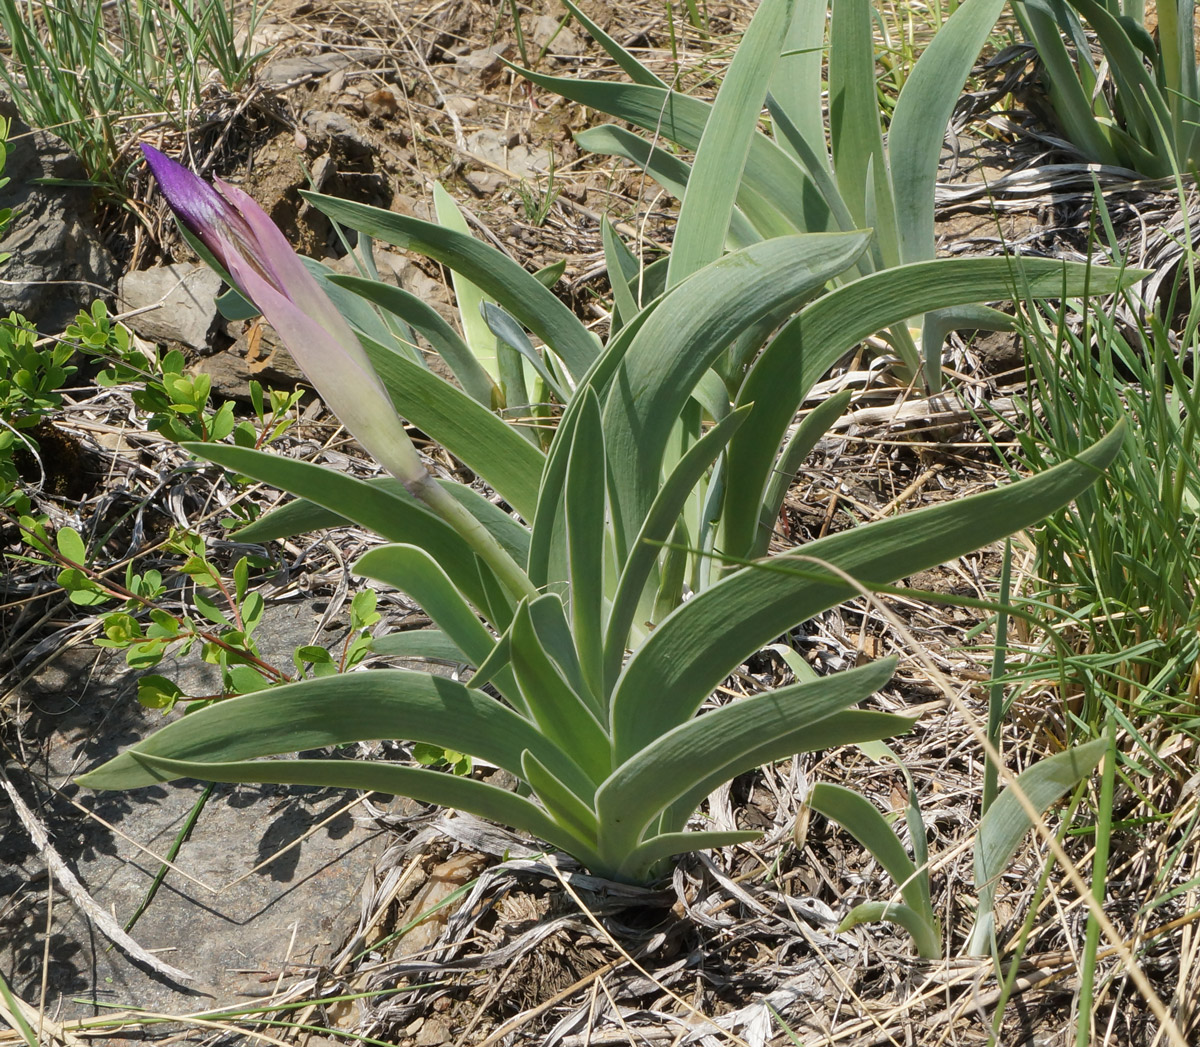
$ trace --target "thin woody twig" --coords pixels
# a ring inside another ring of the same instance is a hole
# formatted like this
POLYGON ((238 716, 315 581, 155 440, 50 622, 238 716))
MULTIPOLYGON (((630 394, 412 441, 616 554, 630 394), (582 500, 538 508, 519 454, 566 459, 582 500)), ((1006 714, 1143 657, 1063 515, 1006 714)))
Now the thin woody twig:
POLYGON ((127 934, 113 916, 107 912, 92 898, 54 848, 44 827, 13 786, 4 770, 0 767, 0 785, 7 794, 18 817, 57 882, 75 905, 101 932, 130 957, 149 967, 159 974, 178 982, 195 981, 195 976, 161 961, 127 934))

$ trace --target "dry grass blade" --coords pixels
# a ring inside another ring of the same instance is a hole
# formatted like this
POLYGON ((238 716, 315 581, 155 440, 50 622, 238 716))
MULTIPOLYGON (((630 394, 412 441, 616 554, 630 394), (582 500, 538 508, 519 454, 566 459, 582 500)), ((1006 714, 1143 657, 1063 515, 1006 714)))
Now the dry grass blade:
MULTIPOLYGON (((975 741, 999 770, 1001 779, 1017 800, 1039 836, 1052 853, 1124 966, 1125 971, 1161 1025, 1162 1032, 1174 1047, 1190 1047, 1178 1025, 1145 974, 1124 937, 1117 929, 1100 903, 1095 900, 1090 887, 1054 832, 1046 823, 1041 812, 1027 797, 1001 755, 989 741, 984 725, 964 701, 936 664, 926 657, 922 647, 907 628, 891 610, 879 603, 879 609, 922 662, 947 699, 963 718, 975 741)), ((799 554, 791 559, 814 564, 839 575, 868 601, 877 602, 877 597, 832 565, 799 554)))
POLYGON ((176 981, 186 982, 195 980, 195 976, 162 961, 146 950, 127 934, 116 919, 94 901, 53 847, 45 829, 14 787, 4 770, 0 767, 0 782, 21 822, 47 866, 52 870, 54 878, 77 907, 115 944, 130 956, 162 975, 176 981))
MULTIPOLYGON (((551 868, 563 889, 598 932, 621 954, 622 959, 638 971, 643 977, 654 980, 652 975, 628 953, 584 902, 555 864, 551 868)), ((723 1028, 709 1016, 703 1014, 671 989, 660 983, 661 988, 692 1017, 699 1020, 702 1024, 715 1026, 723 1037, 739 1047, 750 1047, 745 1041, 730 1031, 723 1028)))
POLYGON ((520 1014, 498 1029, 481 1042, 477 1047, 490 1047, 559 1003, 572 997, 605 974, 618 968, 626 960, 617 959, 608 962, 603 966, 581 978, 576 982, 532 1009, 520 1014))

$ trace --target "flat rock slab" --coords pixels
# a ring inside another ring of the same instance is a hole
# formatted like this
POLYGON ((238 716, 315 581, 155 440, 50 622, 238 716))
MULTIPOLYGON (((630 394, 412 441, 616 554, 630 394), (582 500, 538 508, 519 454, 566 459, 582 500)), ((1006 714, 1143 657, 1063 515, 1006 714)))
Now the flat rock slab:
MULTIPOLYGON (((133 938, 164 961, 196 976, 187 986, 172 983, 132 962, 105 939, 57 888, 50 917, 47 1013, 61 1020, 108 1013, 110 1007, 133 1006, 176 1015, 217 1006, 245 1006, 306 973, 310 965, 328 960, 357 924, 360 889, 387 838, 362 816, 356 793, 303 787, 216 785, 158 893, 131 931, 133 938)), ((55 848, 97 903, 124 924, 143 901, 165 855, 203 791, 203 783, 187 781, 128 792, 93 792, 76 787, 71 778, 163 725, 163 714, 139 707, 133 690, 136 677, 121 660, 85 644, 69 649, 22 688, 15 710, 20 723, 21 763, 8 759, 8 776, 48 831, 55 848)), ((38 1003, 47 933, 48 873, 20 820, 0 801, 0 972, 27 1002, 38 1003)), ((312 640, 315 616, 312 606, 274 608, 260 630, 268 659, 312 640)), ((190 673, 176 666, 186 688, 190 673)))
POLYGON ((11 310, 21 314, 47 332, 59 333, 96 298, 110 298, 114 279, 114 259, 101 240, 94 220, 91 190, 76 184, 87 178, 84 168, 62 140, 47 131, 33 131, 19 117, 12 102, 0 96, 0 116, 10 120, 4 177, 8 184, 0 188, 0 206, 14 209, 12 224, 0 244, 0 254, 13 253, 5 264, 0 292, 0 309, 5 317, 11 310), (59 180, 69 184, 43 184, 40 179, 59 180))

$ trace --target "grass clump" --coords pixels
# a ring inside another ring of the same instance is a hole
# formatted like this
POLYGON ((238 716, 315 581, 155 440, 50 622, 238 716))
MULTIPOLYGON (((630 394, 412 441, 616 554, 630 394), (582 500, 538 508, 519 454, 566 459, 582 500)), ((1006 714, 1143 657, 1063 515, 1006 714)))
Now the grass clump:
MULTIPOLYGON (((1037 608, 1046 628, 1007 678, 1027 693, 1048 687, 1059 695, 1058 715, 1049 717, 1050 730, 1062 729, 1066 743, 1090 738, 1109 749, 1099 784, 1077 796, 1076 832, 1093 837, 1092 897, 1110 913, 1119 896, 1123 932, 1131 940, 1152 939, 1175 921, 1194 917, 1186 910, 1196 882, 1187 859, 1199 812, 1185 785, 1194 776, 1200 689, 1200 467, 1197 462, 1200 392, 1196 370, 1198 322, 1194 278, 1179 275, 1174 291, 1151 306, 1128 292, 1110 308, 1044 307, 1027 316, 1029 389, 1025 432, 1019 436, 1024 466, 1037 470, 1075 455, 1096 434, 1124 421, 1123 451, 1107 469, 1107 484, 1091 488, 1033 532, 1036 581, 1026 605, 1037 608)), ((1090 919, 1082 959, 1075 1044, 1092 1042, 1093 1003, 1106 989, 1097 926, 1090 919)), ((1096 207, 1109 244, 1118 242, 1102 199, 1096 207)), ((1194 272, 1194 249, 1185 245, 1180 275, 1194 272)))
POLYGON ((1038 469, 1089 444, 1089 436, 1127 418, 1125 452, 1109 470, 1109 487, 1087 492, 1038 531, 1035 539, 1043 598, 1056 619, 1052 627, 1076 654, 1061 665, 1070 721, 1087 735, 1098 735, 1108 713, 1117 712, 1137 723, 1173 723, 1194 730, 1194 703, 1200 691, 1200 600, 1197 549, 1200 545, 1200 471, 1196 459, 1198 415, 1195 321, 1189 317, 1181 336, 1173 335, 1159 316, 1149 314, 1140 330, 1124 331, 1114 315, 1095 309, 1070 317, 1046 313, 1035 316, 1030 367, 1035 405, 1023 443, 1026 462, 1038 469))
POLYGON ((0 0, 0 27, 5 43, 0 79, 28 125, 58 134, 82 163, 91 181, 120 197, 131 159, 127 151, 138 131, 156 121, 181 128, 204 103, 209 86, 231 94, 244 90, 267 51, 254 48, 254 31, 270 3, 250 0, 242 28, 235 19, 236 0, 118 0, 110 5, 97 0, 42 0, 28 3, 0 0))

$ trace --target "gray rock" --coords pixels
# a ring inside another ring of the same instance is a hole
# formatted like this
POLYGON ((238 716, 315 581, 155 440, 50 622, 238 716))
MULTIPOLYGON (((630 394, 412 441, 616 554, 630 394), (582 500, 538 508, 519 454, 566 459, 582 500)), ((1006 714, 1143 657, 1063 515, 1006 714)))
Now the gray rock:
POLYGON ((264 323, 251 328, 254 332, 252 337, 247 330, 235 336, 235 343, 228 349, 197 361, 194 366, 195 372, 209 374, 213 394, 219 399, 249 400, 249 380, 256 380, 265 388, 287 390, 306 383, 306 379, 270 326, 264 323))
POLYGON ((92 192, 86 188, 32 184, 36 178, 83 180, 86 176, 83 168, 61 139, 45 131, 33 131, 20 120, 8 99, 0 99, 0 114, 12 120, 5 176, 11 181, 0 190, 0 207, 11 207, 16 212, 7 236, 0 243, 0 253, 13 252, 0 271, 0 309, 5 315, 14 310, 52 334, 62 331, 80 310, 98 298, 111 299, 115 274, 113 257, 102 244, 92 214, 92 192))
POLYGON ((463 82, 480 81, 486 85, 498 78, 505 68, 503 58, 507 56, 507 45, 496 45, 469 51, 456 57, 455 68, 463 82))
MULTIPOLYGON (((165 961, 194 975, 197 982, 181 987, 145 971, 110 945, 60 893, 55 895, 49 957, 47 1010, 57 1018, 85 1017, 105 1003, 178 1013, 206 1006, 246 1004, 274 989, 281 972, 284 986, 336 952, 357 923, 360 887, 387 840, 350 804, 355 794, 340 790, 252 785, 217 785, 156 896, 130 935, 165 961)), ((49 832, 54 846, 98 904, 124 923, 141 904, 165 854, 201 793, 204 784, 189 780, 126 792, 93 792, 74 785, 71 779, 161 726, 165 717, 139 706, 132 691, 136 677, 119 658, 82 645, 62 647, 57 662, 18 689, 24 769, 9 763, 8 774, 49 832)), ((0 835, 0 969, 19 995, 36 1002, 40 993, 47 910, 46 869, 19 824, 11 820, 0 835)), ((258 633, 266 659, 288 666, 292 649, 313 640, 321 607, 309 602, 271 605, 258 633)), ((165 664, 155 671, 177 679, 190 695, 204 695, 216 687, 212 669, 193 656, 186 664, 165 664)))
POLYGON ((206 350, 218 315, 216 300, 222 285, 222 279, 207 266, 199 263, 177 263, 128 273, 118 284, 118 304, 122 313, 131 313, 125 321, 141 337, 157 343, 176 342, 195 350, 206 350))
POLYGON ((336 149, 338 154, 349 159, 359 159, 373 155, 373 147, 350 120, 342 114, 326 111, 310 111, 304 115, 302 122, 303 130, 308 137, 326 143, 328 148, 336 149))
MULTIPOLYGON (((414 260, 398 253, 375 246, 373 256, 380 281, 402 287, 437 310, 453 325, 458 324, 458 314, 452 304, 445 284, 428 276, 414 260)), ((327 260, 327 264, 335 272, 348 275, 360 275, 354 257, 347 255, 335 260, 327 260)))
POLYGON ((491 129, 483 129, 468 136, 466 140, 467 151, 473 156, 520 179, 531 179, 547 174, 550 168, 550 155, 546 149, 533 147, 525 143, 508 144, 509 138, 491 129))
POLYGON ((352 63, 351 56, 331 51, 323 54, 311 55, 293 54, 270 61, 258 76, 261 81, 274 86, 293 84, 323 77, 344 69, 352 63))
POLYGON ((547 15, 542 15, 535 18, 528 33, 539 48, 546 48, 548 53, 555 56, 576 57, 583 54, 585 49, 584 43, 577 33, 568 25, 560 25, 560 19, 547 15))
POLYGON ((444 106, 445 110, 461 118, 469 118, 475 116, 479 108, 479 102, 477 98, 470 95, 460 94, 449 94, 444 97, 444 106))
POLYGON ((464 178, 476 192, 485 197, 497 192, 507 181, 505 175, 490 169, 480 169, 466 172, 464 178))

